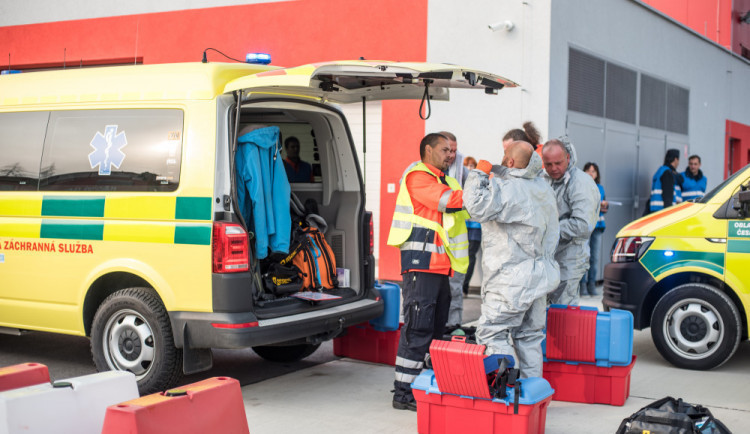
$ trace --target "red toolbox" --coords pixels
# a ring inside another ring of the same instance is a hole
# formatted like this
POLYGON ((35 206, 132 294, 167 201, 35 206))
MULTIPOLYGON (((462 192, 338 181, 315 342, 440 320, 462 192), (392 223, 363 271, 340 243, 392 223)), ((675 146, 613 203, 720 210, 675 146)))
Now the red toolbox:
POLYGON ((44 383, 49 383, 50 379, 47 366, 39 363, 23 363, 15 365, 0 368, 0 391, 4 391, 44 383))
POLYGON ((633 314, 625 310, 613 309, 609 312, 600 312, 596 307, 557 305, 551 305, 547 312, 546 339, 543 345, 545 361, 562 361, 595 364, 602 367, 619 366, 627 366, 631 363, 633 343, 633 314))
POLYGON ((377 331, 370 323, 363 323, 354 326, 348 327, 346 335, 334 339, 333 351, 336 356, 344 357, 371 362, 385 364, 393 366, 395 364, 400 336, 400 329, 403 324, 400 325, 398 330, 390 331, 377 331))
POLYGON ((465 336, 453 336, 451 341, 433 340, 430 346, 429 352, 437 383, 443 393, 490 399, 492 398, 488 385, 487 374, 498 370, 500 359, 507 358, 509 362, 507 367, 512 368, 515 360, 509 355, 493 355, 485 357, 484 353, 486 346, 468 343, 465 336))
POLYGON ((516 413, 514 403, 514 391, 508 388, 507 399, 487 399, 454 395, 442 392, 438 387, 435 375, 432 370, 424 370, 412 384, 412 391, 417 402, 418 433, 423 434, 470 434, 495 433, 500 434, 545 433, 546 412, 554 392, 547 381, 542 378, 527 378, 516 381, 522 385, 516 413))
POLYGON ((543 376, 555 391, 553 399, 557 401, 562 401, 623 406, 629 395, 631 372, 636 360, 636 356, 632 356, 631 364, 624 366, 603 367, 589 364, 574 364, 563 362, 545 361, 543 365, 543 376))

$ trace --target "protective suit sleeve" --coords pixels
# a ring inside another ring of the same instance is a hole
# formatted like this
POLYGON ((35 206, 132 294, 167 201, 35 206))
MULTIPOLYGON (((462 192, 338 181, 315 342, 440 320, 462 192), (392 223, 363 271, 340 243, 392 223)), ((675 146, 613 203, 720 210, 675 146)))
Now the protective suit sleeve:
POLYGON ((510 223, 523 220, 525 214, 522 209, 519 209, 518 202, 513 200, 513 194, 523 194, 523 191, 515 191, 510 183, 495 176, 491 180, 488 175, 476 169, 468 175, 464 191, 464 205, 473 220, 480 222, 499 221, 510 223))
POLYGON ((452 190, 448 185, 436 182, 435 177, 425 172, 415 171, 408 174, 406 180, 406 186, 410 195, 412 200, 420 203, 429 209, 444 212, 457 212, 462 210, 463 206, 463 191, 459 190, 452 190))
POLYGON ((578 176, 571 179, 567 192, 567 197, 570 209, 570 215, 566 218, 559 220, 560 236, 560 240, 587 239, 593 230, 598 219, 600 203, 600 194, 593 180, 578 176))

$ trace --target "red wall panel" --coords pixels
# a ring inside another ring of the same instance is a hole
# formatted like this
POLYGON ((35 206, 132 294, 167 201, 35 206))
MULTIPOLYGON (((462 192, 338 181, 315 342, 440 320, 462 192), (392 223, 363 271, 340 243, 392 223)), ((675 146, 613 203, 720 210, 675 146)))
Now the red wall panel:
POLYGON ((724 178, 726 179, 730 174, 730 167, 734 168, 733 173, 738 171, 741 168, 750 163, 750 126, 737 122, 726 120, 726 127, 725 152, 725 161, 724 178))
POLYGON ((644 0, 642 1, 700 34, 729 49, 732 49, 732 29, 733 25, 732 14, 732 0, 644 0))
MULTIPOLYGON (((199 61, 204 48, 213 47, 235 58, 243 58, 246 52, 255 51, 270 52, 276 65, 292 66, 317 61, 357 58, 421 61, 426 58, 427 0, 412 1, 382 0, 355 2, 344 0, 301 0, 303 1, 270 3, 58 22, 0 28, 0 53, 9 53, 11 65, 62 62, 64 56, 69 64, 83 60, 143 57, 143 63, 157 63, 199 61)), ((220 55, 210 54, 209 59, 220 60, 220 55)))

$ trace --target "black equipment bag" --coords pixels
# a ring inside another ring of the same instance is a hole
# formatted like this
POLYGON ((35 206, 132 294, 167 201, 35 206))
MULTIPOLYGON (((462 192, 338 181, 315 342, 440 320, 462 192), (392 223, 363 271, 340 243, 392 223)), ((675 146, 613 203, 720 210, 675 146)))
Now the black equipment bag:
POLYGON ((271 263, 268 267, 267 271, 262 276, 263 284, 266 290, 277 296, 282 296, 299 292, 303 287, 303 280, 301 276, 301 270, 296 266, 292 264, 284 265, 277 263, 271 263))
POLYGON ((681 398, 677 399, 670 397, 665 397, 646 406, 622 421, 616 433, 621 434, 641 434, 645 432, 656 434, 731 434, 730 430, 722 423, 714 417, 708 409, 700 405, 695 405, 684 402, 681 398))

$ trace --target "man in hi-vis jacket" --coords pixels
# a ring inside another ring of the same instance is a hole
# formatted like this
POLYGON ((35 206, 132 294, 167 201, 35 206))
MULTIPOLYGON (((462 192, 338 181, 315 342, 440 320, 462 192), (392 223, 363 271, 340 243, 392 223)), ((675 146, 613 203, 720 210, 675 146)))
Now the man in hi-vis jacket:
POLYGON ((421 161, 409 170, 402 179, 387 244, 401 248, 401 263, 404 323, 401 332, 396 361, 393 404, 394 408, 416 411, 416 404, 410 385, 423 369, 425 356, 433 339, 442 337, 446 324, 451 299, 449 283, 449 276, 455 271, 465 273, 468 266, 468 239, 465 220, 469 215, 463 209, 463 194, 459 181, 444 174, 451 162, 449 140, 441 134, 432 133, 424 137, 420 144, 421 161))

